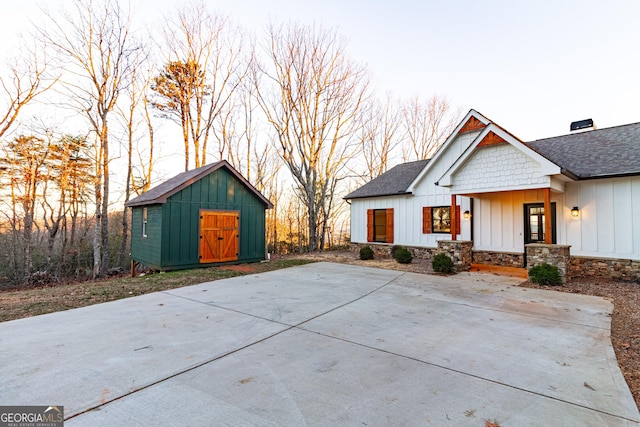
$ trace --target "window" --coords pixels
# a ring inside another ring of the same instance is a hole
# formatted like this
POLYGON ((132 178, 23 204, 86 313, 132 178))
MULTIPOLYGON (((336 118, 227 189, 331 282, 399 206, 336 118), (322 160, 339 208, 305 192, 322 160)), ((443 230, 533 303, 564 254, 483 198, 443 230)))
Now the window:
MULTIPOLYGON (((451 234, 452 230, 451 229, 452 220, 451 211, 451 206, 439 206, 437 207, 423 207, 423 234, 429 234, 434 233, 451 234)), ((455 211, 455 235, 460 234, 460 206, 456 204, 455 211)))
POLYGON ((142 210, 142 237, 146 238, 147 236, 147 230, 148 212, 147 207, 144 207, 142 210))
POLYGON ((386 226, 386 209, 378 209, 374 211, 374 242, 386 242, 387 239, 386 234, 387 227, 386 226))
POLYGON ((444 233, 451 234, 451 217, 450 213, 451 207, 447 206, 445 207, 432 207, 432 229, 431 227, 433 233, 444 233))
POLYGON ((367 242, 393 243, 394 235, 394 224, 393 209, 369 209, 367 212, 367 242))

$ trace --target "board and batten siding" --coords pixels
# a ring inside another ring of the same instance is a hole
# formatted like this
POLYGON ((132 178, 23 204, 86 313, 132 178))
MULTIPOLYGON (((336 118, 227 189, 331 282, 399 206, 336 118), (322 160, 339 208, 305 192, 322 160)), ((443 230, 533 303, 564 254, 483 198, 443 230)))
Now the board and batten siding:
MULTIPOLYGON (((422 228, 422 207, 451 206, 451 195, 446 195, 414 196, 410 195, 402 196, 384 197, 353 200, 351 204, 351 241, 355 243, 367 243, 367 210, 372 209, 394 209, 394 244, 398 245, 428 247, 437 247, 437 240, 450 240, 452 235, 436 233, 424 234, 422 228)), ((457 239, 467 240, 470 238, 470 221, 461 219, 461 233, 457 239)), ((461 213, 469 209, 469 199, 465 197, 458 197, 458 203, 461 207, 461 213)))
MULTIPOLYGON (((524 252, 524 204, 544 203, 544 190, 526 190, 522 191, 491 193, 485 193, 474 199, 474 214, 472 219, 474 223, 474 240, 473 249, 500 252, 524 252)), ((565 234, 562 225, 565 216, 570 214, 570 209, 565 213, 563 197, 562 193, 552 193, 551 202, 556 204, 556 240, 558 244, 564 244, 565 234)))
POLYGON ((160 259, 161 251, 162 231, 163 227, 162 222, 162 205, 157 204, 136 208, 132 210, 131 234, 132 235, 131 244, 132 245, 131 252, 137 254, 137 261, 150 265, 156 265, 160 259), (147 214, 146 237, 142 237, 143 209, 147 208, 147 214))
POLYGON ((580 181, 566 184, 565 200, 566 200, 564 228, 566 232, 566 244, 571 245, 571 254, 576 256, 633 259, 640 260, 640 177, 580 181), (572 206, 579 206, 580 212, 579 218, 572 218, 569 213, 572 206))
POLYGON ((239 250, 238 260, 246 262, 264 259, 266 249, 265 222, 265 206, 230 173, 223 169, 218 170, 186 187, 170 197, 163 206, 164 227, 165 231, 162 247, 163 268, 199 264, 199 221, 200 209, 231 211, 239 212, 240 221, 238 226, 239 250))

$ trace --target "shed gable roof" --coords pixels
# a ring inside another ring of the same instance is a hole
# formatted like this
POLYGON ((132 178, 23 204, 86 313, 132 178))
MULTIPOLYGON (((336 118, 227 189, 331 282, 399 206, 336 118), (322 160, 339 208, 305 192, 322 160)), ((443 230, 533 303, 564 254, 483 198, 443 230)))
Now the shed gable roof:
POLYGON ((407 190, 409 186, 425 167, 429 162, 429 160, 419 160, 398 165, 345 196, 344 199, 351 199, 388 196, 406 194, 411 193, 407 190))
POLYGON ((165 203, 169 197, 208 175, 217 170, 223 168, 227 170, 264 204, 268 208, 273 208, 272 203, 267 199, 226 161, 222 160, 217 162, 206 165, 199 168, 183 172, 167 180, 135 198, 128 201, 124 206, 131 207, 165 203))

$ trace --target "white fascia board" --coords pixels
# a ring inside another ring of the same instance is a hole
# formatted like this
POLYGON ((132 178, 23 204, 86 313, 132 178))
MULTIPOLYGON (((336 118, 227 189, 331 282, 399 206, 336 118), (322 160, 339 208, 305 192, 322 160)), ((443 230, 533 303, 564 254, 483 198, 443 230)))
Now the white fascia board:
POLYGON ((466 162, 473 154, 480 143, 489 132, 492 132, 541 165, 541 170, 542 174, 548 176, 561 174, 561 168, 522 143, 511 135, 495 124, 491 123, 483 130, 463 153, 449 168, 445 173, 438 181, 439 186, 451 186, 452 177, 466 162))
POLYGON ((458 136, 460 131, 470 118, 473 117, 487 125, 491 123, 490 120, 485 117, 474 109, 471 109, 460 122, 444 143, 440 147, 425 167, 411 183, 407 189, 407 192, 415 192, 417 186, 422 180, 428 172, 437 162, 440 157, 446 152, 448 147, 458 136))

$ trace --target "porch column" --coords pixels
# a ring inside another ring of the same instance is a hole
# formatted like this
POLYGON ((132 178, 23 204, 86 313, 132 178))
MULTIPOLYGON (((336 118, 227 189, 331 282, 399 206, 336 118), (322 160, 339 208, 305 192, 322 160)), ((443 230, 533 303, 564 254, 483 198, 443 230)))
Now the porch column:
POLYGON ((456 195, 452 195, 451 198, 450 220, 451 234, 451 240, 454 241, 457 239, 456 230, 458 228, 456 223, 457 219, 456 210, 456 195))
POLYGON ((544 205, 545 225, 544 230, 545 240, 545 244, 552 244, 552 224, 551 201, 551 188, 544 188, 544 205))

